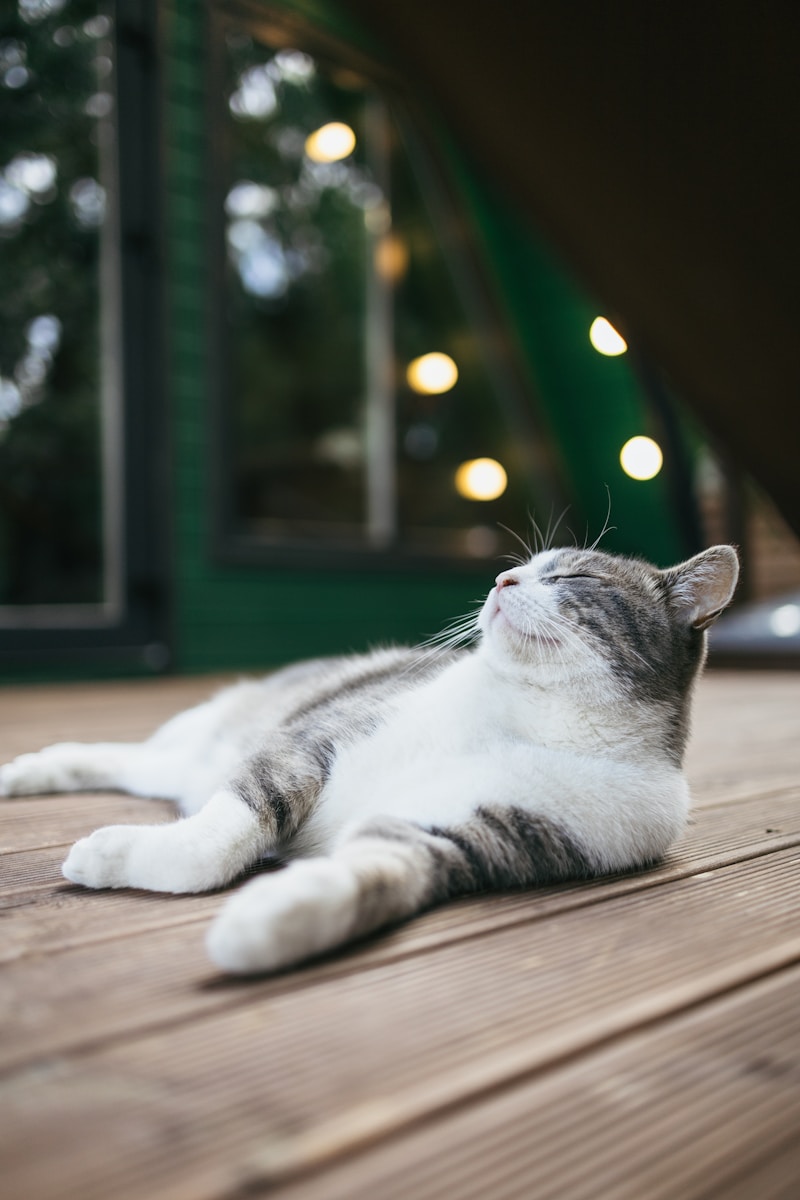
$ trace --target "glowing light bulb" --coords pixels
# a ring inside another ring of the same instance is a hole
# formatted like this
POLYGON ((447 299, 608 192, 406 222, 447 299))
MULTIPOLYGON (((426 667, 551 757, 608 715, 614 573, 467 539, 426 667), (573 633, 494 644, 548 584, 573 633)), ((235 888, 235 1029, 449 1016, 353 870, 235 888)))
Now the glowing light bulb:
POLYGON ((490 458, 479 458, 463 462, 456 471, 455 484, 457 492, 466 499, 485 501, 493 500, 503 494, 507 486, 507 473, 500 463, 490 458))
POLYGON ((449 355, 439 352, 431 352, 415 359, 408 365, 406 376, 410 387, 419 394, 441 394, 450 390, 458 380, 458 369, 455 362, 449 355))
POLYGON ((620 461, 623 471, 631 478, 642 481, 651 479, 659 473, 663 464, 663 455, 660 447, 653 439, 643 436, 637 436, 628 440, 624 445, 620 453, 620 461))
POLYGON ((356 136, 351 127, 341 122, 332 122, 322 126, 310 134, 305 140, 305 153, 312 161, 320 163, 333 163, 345 158, 354 150, 356 143, 356 136))
POLYGON ((592 323, 589 332, 590 343, 600 353, 606 356, 617 356, 625 353, 628 347, 626 342, 609 321, 603 317, 597 317, 592 323))

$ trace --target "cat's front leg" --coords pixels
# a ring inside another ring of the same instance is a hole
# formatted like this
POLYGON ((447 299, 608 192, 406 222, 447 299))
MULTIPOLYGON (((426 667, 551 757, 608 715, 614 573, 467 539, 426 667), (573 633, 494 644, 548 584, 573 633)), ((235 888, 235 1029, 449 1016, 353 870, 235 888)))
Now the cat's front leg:
POLYGON ((270 848, 270 835, 263 823, 248 805, 230 791, 220 789, 197 815, 161 825, 105 826, 74 845, 62 867, 63 874, 70 881, 91 888, 133 888, 172 893, 193 893, 211 890, 228 884, 270 848))
POLYGON ((220 968, 235 973, 273 972, 295 965, 384 927, 402 921, 460 889, 451 873, 461 852, 446 839, 405 820, 384 819, 359 827, 331 856, 296 860, 277 873, 251 881, 229 900, 207 934, 207 948, 212 959, 220 968))
POLYGON ((397 818, 377 818, 350 830, 331 856, 298 860, 279 873, 252 881, 230 899, 208 932, 207 946, 213 962, 233 973, 269 972, 292 966, 401 921, 450 898, 478 891, 545 883, 594 874, 596 867, 567 832, 555 823, 515 807, 477 807, 466 821, 450 827, 425 826, 397 818))

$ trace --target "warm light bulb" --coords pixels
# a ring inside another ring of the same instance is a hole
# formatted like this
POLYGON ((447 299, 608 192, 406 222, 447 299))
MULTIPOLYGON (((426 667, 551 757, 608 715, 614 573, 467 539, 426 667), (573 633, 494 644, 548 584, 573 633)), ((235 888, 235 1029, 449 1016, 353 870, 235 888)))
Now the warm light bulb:
POLYGON ((627 343, 606 318, 598 316, 592 323, 589 333, 590 342, 597 351, 606 356, 617 356, 623 354, 627 349, 627 343))
POLYGON ((624 445, 620 453, 620 461, 623 471, 633 479, 641 481, 648 480, 656 476, 661 469, 663 462, 663 456, 660 446, 652 439, 645 436, 637 436, 628 440, 624 445))
POLYGON ((467 499, 485 501, 496 499, 507 489, 507 473, 499 462, 490 458, 479 458, 464 462, 459 467, 455 476, 455 488, 461 496, 467 499))
POLYGON ((408 366, 406 374, 408 383, 413 390, 421 394, 439 394, 449 391, 458 380, 458 369, 455 362, 449 355, 438 352, 431 352, 415 359, 408 366))
POLYGON ((338 122, 333 122, 324 125, 313 132, 305 140, 305 153, 312 161, 320 163, 333 163, 345 158, 355 149, 356 137, 354 132, 348 125, 338 122))

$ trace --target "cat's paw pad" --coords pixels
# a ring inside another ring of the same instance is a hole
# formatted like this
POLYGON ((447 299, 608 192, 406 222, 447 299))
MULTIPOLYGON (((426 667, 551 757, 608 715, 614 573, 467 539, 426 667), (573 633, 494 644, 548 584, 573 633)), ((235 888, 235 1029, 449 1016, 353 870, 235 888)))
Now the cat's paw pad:
POLYGON ((345 865, 321 858, 297 861, 281 871, 252 881, 230 899, 209 929, 206 942, 210 958, 223 970, 239 974, 276 971, 309 959, 348 940, 355 922, 357 910, 357 884, 353 874, 345 865))
POLYGON ((91 888, 118 888, 138 885, 132 880, 131 863, 132 854, 141 838, 142 828, 134 826, 108 826, 98 830, 74 844, 62 866, 62 873, 69 881, 91 888))

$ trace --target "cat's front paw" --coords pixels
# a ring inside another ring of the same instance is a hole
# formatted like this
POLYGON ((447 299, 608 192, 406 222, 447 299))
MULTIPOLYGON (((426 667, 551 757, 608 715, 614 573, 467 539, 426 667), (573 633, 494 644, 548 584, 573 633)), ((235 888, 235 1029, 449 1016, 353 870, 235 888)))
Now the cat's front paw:
POLYGON ((206 882, 193 867, 191 854, 186 855, 175 835, 177 822, 159 826, 141 825, 104 827, 74 844, 62 866, 62 874, 70 881, 92 889, 113 888, 131 888, 177 893, 202 891, 215 884, 206 882))
POLYGON ((230 847, 203 824, 202 818, 197 817, 155 825, 106 826, 74 844, 62 867, 63 874, 70 881, 91 888, 132 888, 179 894, 204 892, 228 883, 252 858, 238 847, 230 847))
POLYGON ((100 829, 74 844, 62 866, 62 873, 68 881, 92 888, 119 888, 137 886, 133 879, 135 874, 134 861, 137 845, 141 842, 143 827, 129 826, 109 826, 100 829))
POLYGON ((237 974, 272 972, 302 962, 348 941, 356 919, 358 891, 355 876, 347 866, 324 858, 295 861, 283 870, 252 881, 230 899, 209 929, 206 944, 211 960, 222 969, 237 974))

